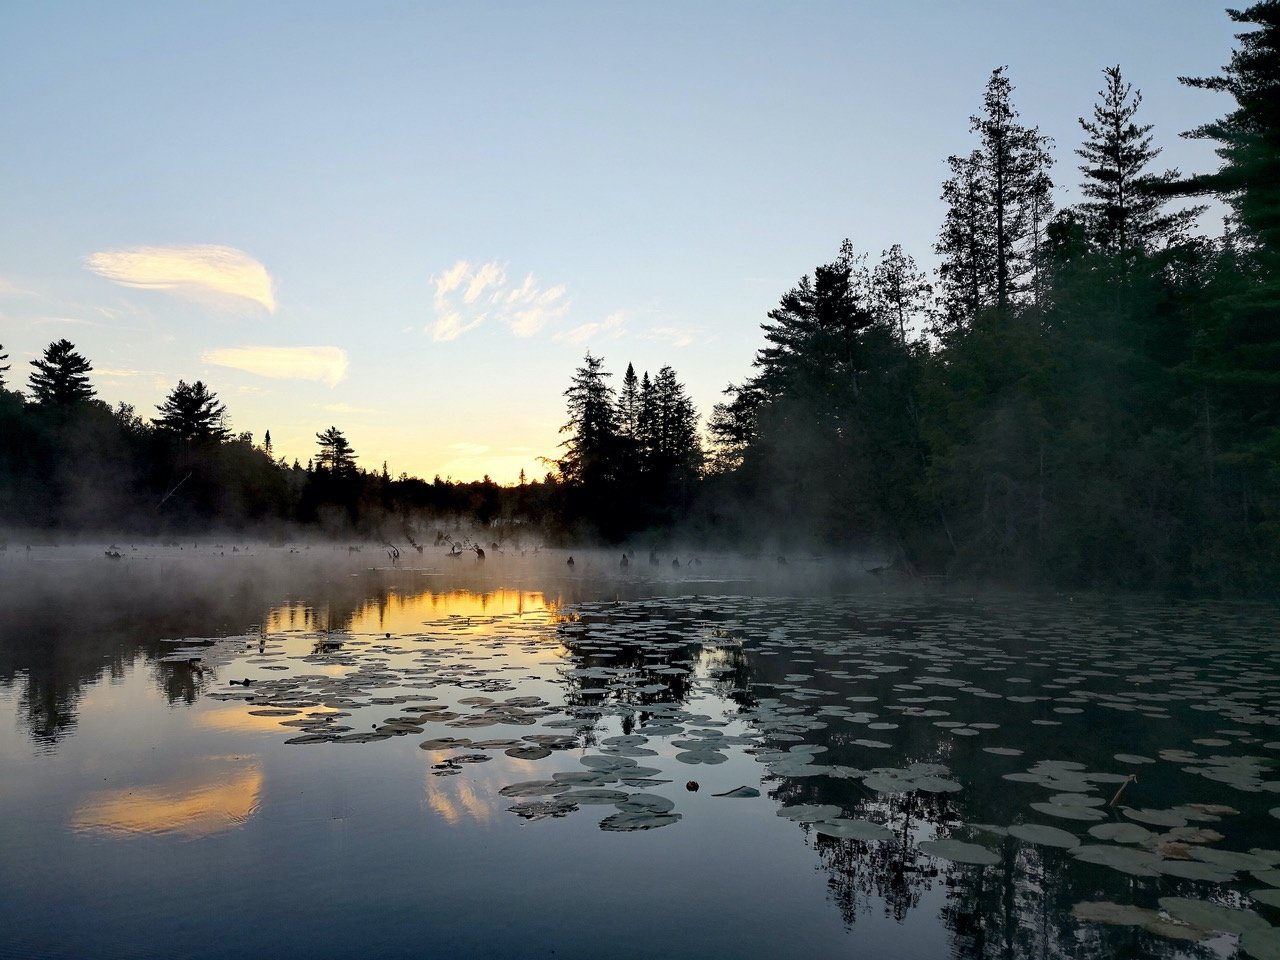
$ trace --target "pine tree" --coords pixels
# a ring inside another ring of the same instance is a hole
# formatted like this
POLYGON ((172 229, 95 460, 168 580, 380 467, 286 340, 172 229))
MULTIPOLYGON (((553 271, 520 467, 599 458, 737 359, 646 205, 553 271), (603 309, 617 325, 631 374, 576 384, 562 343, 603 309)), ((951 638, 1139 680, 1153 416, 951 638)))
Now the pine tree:
POLYGON ((578 368, 566 392, 569 420, 560 430, 569 436, 561 444, 566 454, 556 463, 561 475, 567 481, 588 484, 608 483, 614 477, 618 432, 617 417, 613 401, 613 391, 607 382, 610 375, 603 370, 603 360, 587 353, 582 366, 578 368))
POLYGON ((632 363, 628 363, 623 379, 622 387, 618 401, 618 429, 622 436, 634 439, 636 435, 640 410, 639 384, 637 376, 632 363))
POLYGON ((264 433, 263 444, 263 451, 269 456, 273 456, 273 445, 270 431, 269 429, 264 433))
POLYGON ((1218 171, 1191 178, 1180 185, 1184 192, 1219 195, 1232 205, 1248 238, 1272 256, 1280 257, 1280 0, 1262 0, 1243 10, 1227 10, 1235 23, 1255 25, 1258 29, 1236 35, 1239 43, 1221 77, 1199 78, 1181 77, 1180 81, 1192 87, 1231 94, 1237 106, 1225 116, 1183 134, 1188 138, 1215 140, 1221 145, 1215 150, 1223 162, 1218 171))
POLYGON ((201 380, 189 385, 181 379, 175 388, 171 390, 163 404, 156 406, 161 415, 152 421, 156 428, 182 441, 225 441, 230 434, 225 425, 226 408, 201 380))
POLYGON ((31 361, 31 365, 36 368, 29 378, 29 385, 33 399, 39 406, 54 407, 63 407, 85 402, 93 398, 95 392, 89 382, 88 374, 93 368, 83 356, 76 352, 73 344, 65 338, 48 345, 41 359, 31 361))
POLYGON ((0 392, 3 392, 5 388, 5 380, 4 375, 10 368, 10 364, 4 363, 9 359, 9 355, 4 352, 3 344, 0 344, 0 392))
POLYGON ((1088 240, 1105 254, 1125 254, 1148 250, 1184 234, 1204 207, 1168 212, 1164 212, 1170 186, 1181 177, 1176 169, 1157 174, 1146 170, 1161 151, 1152 146, 1151 125, 1138 125, 1133 121, 1142 102, 1141 93, 1123 80, 1119 65, 1103 70, 1106 82, 1093 109, 1093 120, 1078 119, 1088 139, 1075 151, 1085 162, 1078 168, 1085 177, 1080 190, 1088 199, 1078 207, 1088 240))
MULTIPOLYGON (((344 475, 354 473, 356 456, 346 437, 334 425, 315 435, 321 449, 316 464, 316 468, 327 468, 335 474, 344 475)), ((308 470, 312 467, 309 461, 308 470)))
POLYGON ((653 404, 655 415, 653 466, 661 483, 685 487, 700 474, 703 455, 698 435, 696 411, 683 386, 679 381, 673 368, 664 365, 653 382, 653 404))
POLYGON ((942 258, 940 273, 950 328, 961 329, 988 306, 1006 312, 1014 306, 1035 300, 1040 291, 1039 255, 1052 214, 1052 184, 1049 174, 1051 141, 1035 128, 1021 125, 1011 99, 1013 88, 1002 67, 993 71, 984 93, 983 114, 970 117, 970 130, 979 136, 979 147, 965 157, 953 156, 947 159, 953 173, 942 188, 948 211, 935 250, 942 258))
POLYGON ((875 268, 871 276, 872 310, 877 316, 897 330, 900 342, 905 347, 908 342, 908 327, 928 316, 933 290, 925 273, 919 270, 913 258, 903 252, 901 245, 895 244, 888 250, 883 252, 881 262, 875 268))

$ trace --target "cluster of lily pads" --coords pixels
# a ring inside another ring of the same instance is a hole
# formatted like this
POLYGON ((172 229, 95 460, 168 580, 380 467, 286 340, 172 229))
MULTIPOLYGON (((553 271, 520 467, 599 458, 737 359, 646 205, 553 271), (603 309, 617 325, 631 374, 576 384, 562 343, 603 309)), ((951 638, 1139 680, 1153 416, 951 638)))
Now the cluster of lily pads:
MULTIPOLYGON (((1127 877, 1164 879, 1208 896, 1245 895, 1261 910, 1279 909, 1276 842, 1255 832, 1280 814, 1261 801, 1279 791, 1280 657, 1264 628, 1220 630, 1212 608, 1188 625, 1155 614, 1114 623, 1106 610, 1045 606, 1016 614, 955 603, 932 612, 899 601, 690 597, 580 604, 576 617, 553 625, 501 618, 395 637, 344 636, 336 643, 314 635, 239 638, 240 663, 256 674, 252 683, 215 692, 291 729, 290 744, 364 743, 420 734, 433 774, 448 777, 496 757, 514 765, 504 795, 512 814, 528 821, 563 817, 587 807, 613 807, 599 823, 607 831, 649 830, 681 823, 677 801, 661 791, 691 774, 713 781, 724 763, 744 754, 760 765, 760 788, 812 797, 815 802, 783 802, 777 813, 836 843, 900 843, 959 868, 997 864, 1014 844, 1127 877), (927 798, 928 820, 900 828, 893 812, 912 798, 927 798), (528 779, 528 763, 556 763, 577 753, 577 766, 528 779), (463 730, 498 727, 496 738, 474 739, 463 730), (1205 635, 1233 638, 1207 650, 1205 635)), ((1139 916, 1133 925, 1172 937, 1224 928, 1188 917, 1205 898, 1178 898, 1174 907, 1081 905, 1076 918, 1099 924, 1139 916)), ((732 779, 711 787, 725 799, 761 796, 733 764, 732 779)), ((1261 925, 1240 932, 1247 950, 1264 958, 1271 924, 1251 911, 1261 925)), ((185 643, 174 657, 208 646, 185 643)))

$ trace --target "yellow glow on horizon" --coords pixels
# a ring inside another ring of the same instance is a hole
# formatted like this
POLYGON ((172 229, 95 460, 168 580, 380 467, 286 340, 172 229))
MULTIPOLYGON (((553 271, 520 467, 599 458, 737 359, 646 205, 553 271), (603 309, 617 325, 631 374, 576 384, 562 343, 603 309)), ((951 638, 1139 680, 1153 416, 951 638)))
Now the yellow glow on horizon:
POLYGON ((177 779, 170 783, 98 792, 86 797, 74 813, 71 823, 73 831, 120 835, 176 835, 189 838, 202 837, 236 828, 248 820, 258 808, 263 780, 262 770, 256 759, 232 760, 225 758, 210 758, 211 762, 200 772, 177 779))

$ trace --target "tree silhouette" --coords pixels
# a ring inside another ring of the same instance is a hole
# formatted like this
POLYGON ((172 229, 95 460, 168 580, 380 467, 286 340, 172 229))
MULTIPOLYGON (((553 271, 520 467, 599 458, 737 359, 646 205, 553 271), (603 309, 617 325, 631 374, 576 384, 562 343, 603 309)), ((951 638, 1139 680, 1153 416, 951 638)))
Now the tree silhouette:
POLYGON ((224 427, 226 410, 225 405, 218 402, 217 394, 210 391, 200 379, 189 385, 181 379, 167 396, 163 404, 156 406, 161 416, 152 420, 157 429, 185 442, 198 441, 213 441, 220 442, 228 438, 230 432, 224 427))
POLYGON ((1004 311, 1017 304, 1040 296, 1039 257, 1052 211, 1049 142, 1036 128, 1021 125, 1011 99, 1013 88, 1002 67, 992 72, 984 93, 982 114, 970 117, 970 130, 979 136, 979 147, 964 157, 949 157, 952 176, 944 184, 942 197, 949 207, 935 250, 942 258, 940 272, 945 300, 953 326, 963 326, 988 306, 1004 311))
POLYGON ((1165 213, 1169 186, 1180 178, 1176 169, 1157 174, 1146 170, 1161 150, 1152 147, 1151 125, 1139 125, 1133 122, 1143 98, 1124 80, 1119 65, 1103 70, 1106 82, 1093 109, 1093 120, 1078 119, 1088 138, 1075 152, 1085 161, 1079 168, 1085 179, 1080 190, 1088 199, 1078 207, 1088 240, 1106 253, 1119 254, 1150 250, 1156 245, 1184 233, 1204 207, 1165 213))
POLYGON ((613 403, 613 391, 606 381, 611 375, 603 370, 603 360, 586 353, 582 366, 576 370, 570 386, 565 392, 569 419, 560 431, 569 435, 561 444, 566 453, 557 463, 560 473, 567 481, 596 486, 613 480, 618 437, 617 418, 613 403))
POLYGON ((48 345, 41 359, 30 361, 35 370, 29 377, 29 385, 35 404, 48 407, 65 407, 92 399, 95 392, 89 382, 88 374, 92 369, 91 363, 75 351, 74 345, 65 338, 48 345))
POLYGON ((1192 87, 1231 94, 1237 106, 1224 117, 1202 125, 1184 134, 1188 138, 1214 140, 1220 144, 1215 151, 1224 162, 1217 172, 1192 177, 1180 185, 1185 192, 1218 194, 1233 206, 1250 242, 1255 242, 1275 256, 1280 256, 1280 51, 1280 0, 1262 0, 1241 11, 1228 9, 1228 14, 1235 23, 1254 25, 1261 28, 1236 35, 1240 42, 1222 76, 1203 78, 1181 77, 1180 81, 1192 87))
POLYGON ((4 374, 9 370, 11 365, 3 362, 9 360, 9 355, 4 352, 4 347, 0 343, 0 391, 5 390, 5 381, 4 374))
POLYGON ((325 468, 336 474, 345 475, 354 473, 356 456, 353 449, 342 432, 332 426, 315 435, 321 449, 316 464, 318 468, 325 468))

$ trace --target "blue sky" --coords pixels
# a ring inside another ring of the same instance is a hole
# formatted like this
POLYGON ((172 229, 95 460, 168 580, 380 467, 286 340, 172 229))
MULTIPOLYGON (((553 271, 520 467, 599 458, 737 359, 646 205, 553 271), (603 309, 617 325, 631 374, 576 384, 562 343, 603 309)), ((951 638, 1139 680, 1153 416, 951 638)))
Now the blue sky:
POLYGON ((1055 139, 1059 203, 1075 201, 1077 118, 1090 112, 1106 66, 1118 63, 1144 96, 1141 119, 1154 125, 1162 163, 1189 171, 1216 167, 1211 145, 1176 135, 1229 109, 1225 97, 1181 87, 1176 76, 1215 74, 1231 55, 1232 25, 1219 5, 1192 0, 730 3, 676 3, 9 3, 0 8, 0 105, 7 130, 0 164, 0 341, 11 355, 13 386, 48 342, 66 336, 91 360, 102 399, 130 401, 147 417, 178 379, 204 379, 227 404, 236 430, 271 431, 277 452, 306 461, 328 424, 344 430, 364 466, 465 479, 544 473, 539 457, 556 455, 566 383, 588 348, 616 372, 673 365, 705 415, 727 382, 747 376, 765 314, 801 275, 832 258, 844 236, 874 257, 894 242, 931 267, 947 155, 971 148, 968 124, 992 68, 1008 64, 1021 117, 1055 139))

